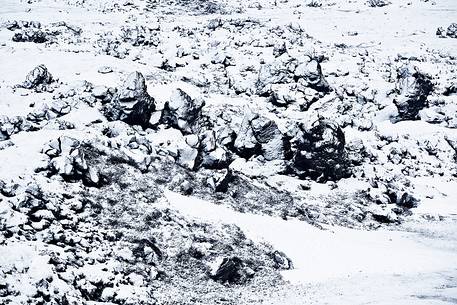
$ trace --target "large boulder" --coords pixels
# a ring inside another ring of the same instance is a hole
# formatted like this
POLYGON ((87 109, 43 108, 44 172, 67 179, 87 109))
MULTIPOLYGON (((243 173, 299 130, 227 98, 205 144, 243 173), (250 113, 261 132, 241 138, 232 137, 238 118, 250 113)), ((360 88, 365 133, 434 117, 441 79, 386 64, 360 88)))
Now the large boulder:
POLYGON ((131 125, 139 125, 146 129, 149 125, 151 115, 155 110, 155 100, 148 94, 144 76, 139 72, 132 72, 127 78, 123 84, 122 84, 111 102, 104 106, 104 113, 107 118, 112 121, 117 120, 121 120, 131 125))
POLYGON ((21 86, 22 87, 28 89, 36 89, 38 88, 46 85, 52 83, 53 79, 52 75, 49 72, 45 65, 44 66, 43 64, 36 67, 31 71, 27 74, 26 79, 21 86))
POLYGON ((267 118, 251 112, 248 112, 244 118, 234 144, 235 151, 241 156, 245 158, 249 158, 254 155, 263 155, 267 161, 285 159, 289 150, 289 144, 285 136, 281 132, 275 122, 267 118))
POLYGON ((294 139, 295 153, 293 160, 294 166, 299 175, 304 176, 323 181, 330 180, 337 180, 348 175, 348 168, 345 149, 345 137, 341 128, 334 122, 327 120, 316 120, 309 129, 300 124, 299 131, 294 139))
POLYGON ((204 105, 204 101, 198 98, 193 98, 181 89, 177 88, 172 94, 170 100, 165 103, 160 122, 162 123, 180 130, 184 133, 198 133, 198 121, 201 116, 201 111, 204 105))
POLYGON ((306 87, 312 88, 317 91, 326 93, 330 91, 330 87, 323 74, 319 59, 317 58, 309 57, 308 61, 306 61, 298 65, 294 72, 295 79, 301 84, 306 87))
POLYGON ((429 76, 420 72, 416 69, 409 66, 405 66, 398 70, 397 78, 396 91, 397 95, 394 100, 394 104, 397 106, 400 120, 417 120, 419 117, 419 111, 428 106, 428 101, 427 99, 433 90, 434 86, 429 76))

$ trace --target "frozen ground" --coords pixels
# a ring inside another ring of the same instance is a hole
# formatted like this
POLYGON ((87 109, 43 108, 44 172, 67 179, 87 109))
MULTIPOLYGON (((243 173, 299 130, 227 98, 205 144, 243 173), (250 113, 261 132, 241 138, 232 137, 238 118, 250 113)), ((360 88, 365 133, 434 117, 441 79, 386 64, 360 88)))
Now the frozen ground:
POLYGON ((362 0, 157 1, 153 0, 0 0, 0 304, 203 304, 320 304, 457 304, 457 24, 457 0, 366 1, 362 0), (44 73, 26 75, 38 65, 45 65, 53 80, 44 73), (132 115, 131 103, 142 107, 139 115, 132 115), (26 76, 37 82, 27 87, 26 76), (387 4, 371 8, 372 1, 387 4))
POLYGON ((250 238, 271 243, 276 248, 287 253, 294 263, 294 270, 283 271, 284 278, 292 284, 264 304, 283 304, 285 299, 290 304, 455 304, 457 297, 457 235, 456 220, 439 223, 424 222, 404 225, 401 231, 381 230, 370 232, 334 227, 321 230, 300 221, 287 221, 267 216, 237 213, 228 208, 212 204, 198 199, 186 197, 167 191, 166 196, 172 207, 190 216, 219 223, 234 223, 244 230, 250 238))

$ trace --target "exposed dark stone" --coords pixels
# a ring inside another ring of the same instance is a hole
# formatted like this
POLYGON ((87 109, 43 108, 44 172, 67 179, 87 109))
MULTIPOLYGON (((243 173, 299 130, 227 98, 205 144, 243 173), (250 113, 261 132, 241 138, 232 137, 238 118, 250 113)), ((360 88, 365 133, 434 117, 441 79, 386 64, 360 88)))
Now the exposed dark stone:
POLYGON ((427 99, 433 90, 434 86, 431 80, 431 77, 409 67, 404 67, 398 70, 396 89, 398 96, 393 100, 398 109, 400 120, 417 120, 418 118, 419 111, 428 106, 428 102, 427 99))
POLYGON ((201 111, 205 101, 198 99, 194 99, 185 92, 178 88, 173 93, 169 101, 165 103, 164 108, 162 112, 161 123, 165 124, 178 129, 185 133, 197 133, 199 128, 198 121, 201 115, 201 111))
POLYGON ((443 93, 443 95, 447 96, 452 95, 457 93, 457 83, 452 83, 448 85, 443 93))
POLYGON ((401 197, 399 203, 398 201, 398 205, 399 205, 406 208, 414 208, 418 206, 419 202, 420 201, 413 196, 412 195, 405 192, 401 197))
POLYGON ((222 262, 218 268, 212 276, 214 280, 222 282, 235 283, 239 281, 242 277, 242 271, 243 265, 242 260, 236 257, 230 258, 224 258, 222 262))
POLYGON ((383 213, 372 213, 373 219, 379 222, 388 224, 397 222, 397 219, 392 218, 390 213, 385 212, 383 213))
POLYGON ((436 35, 442 38, 445 38, 446 36, 446 35, 445 31, 443 27, 438 27, 436 31, 436 35))
POLYGON ((152 113, 155 109, 155 100, 148 94, 144 76, 139 72, 132 72, 118 90, 112 101, 106 105, 103 110, 106 117, 110 120, 121 120, 131 125, 139 125, 146 129, 149 125, 149 121, 152 113))
POLYGON ((25 29, 18 33, 15 33, 12 39, 15 42, 26 42, 43 43, 47 41, 48 41, 48 35, 44 32, 38 29, 25 29))
POLYGON ((300 176, 308 176, 314 179, 325 180, 337 180, 343 178, 349 174, 345 149, 345 137, 343 131, 336 123, 326 120, 317 120, 308 131, 304 126, 300 126, 301 131, 294 140, 296 149, 294 157, 294 166, 300 176))

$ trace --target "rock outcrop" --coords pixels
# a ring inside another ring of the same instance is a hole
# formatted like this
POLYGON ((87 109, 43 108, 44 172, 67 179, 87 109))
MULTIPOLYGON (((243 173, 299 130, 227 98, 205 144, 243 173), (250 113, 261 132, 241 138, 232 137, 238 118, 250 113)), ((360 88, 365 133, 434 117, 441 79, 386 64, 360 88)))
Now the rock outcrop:
POLYGON ((148 94, 144 76, 139 72, 134 72, 129 75, 125 81, 120 87, 110 103, 105 105, 103 111, 108 120, 121 120, 131 125, 139 125, 146 129, 149 125, 151 115, 155 110, 155 100, 148 94))

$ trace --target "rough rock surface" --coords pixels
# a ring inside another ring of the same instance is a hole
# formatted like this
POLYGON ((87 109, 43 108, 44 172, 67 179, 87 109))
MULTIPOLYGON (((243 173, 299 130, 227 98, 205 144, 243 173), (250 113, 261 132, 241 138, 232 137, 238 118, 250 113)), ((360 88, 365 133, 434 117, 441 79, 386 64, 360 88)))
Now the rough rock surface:
POLYGON ((179 305, 196 304, 250 305, 267 304, 405 304, 451 302, 455 299, 456 256, 457 91, 455 41, 455 0, 424 1, 236 0, 159 1, 141 0, 3 0, 0 7, 0 304, 102 305, 123 304, 179 305))
POLYGON ((38 89, 38 88, 46 86, 48 84, 52 83, 53 79, 52 75, 50 74, 45 65, 39 65, 32 70, 27 74, 26 79, 22 85, 23 88, 30 89, 38 89))
POLYGON ((131 73, 120 87, 110 103, 106 105, 104 110, 106 117, 110 120, 121 120, 131 125, 139 125, 145 128, 149 125, 150 118, 152 113, 155 109, 155 104, 154 100, 147 91, 145 80, 142 74, 138 72, 131 73))
POLYGON ((430 77, 420 72, 409 66, 399 69, 397 79, 398 77, 396 89, 398 95, 394 101, 398 109, 400 119, 407 120, 412 120, 417 119, 419 111, 428 106, 428 97, 433 90, 434 86, 430 77))
POLYGON ((247 113, 244 118, 234 144, 234 148, 239 155, 246 158, 249 158, 254 155, 261 155, 268 161, 272 160, 285 159, 288 153, 289 145, 288 141, 280 131, 275 122, 267 118, 254 113, 247 113))
POLYGON ((309 129, 304 126, 300 126, 300 131, 296 136, 294 145, 296 150, 294 157, 294 166, 298 171, 299 174, 303 174, 312 178, 325 180, 330 179, 340 179, 347 176, 348 172, 345 148, 345 136, 340 126, 333 122, 326 120, 317 120, 309 129))
POLYGON ((185 133, 189 133, 198 132, 198 120, 201 115, 201 111, 205 101, 199 99, 195 99, 179 88, 174 90, 170 98, 170 101, 166 102, 162 112, 161 121, 162 123, 178 129, 185 133))

